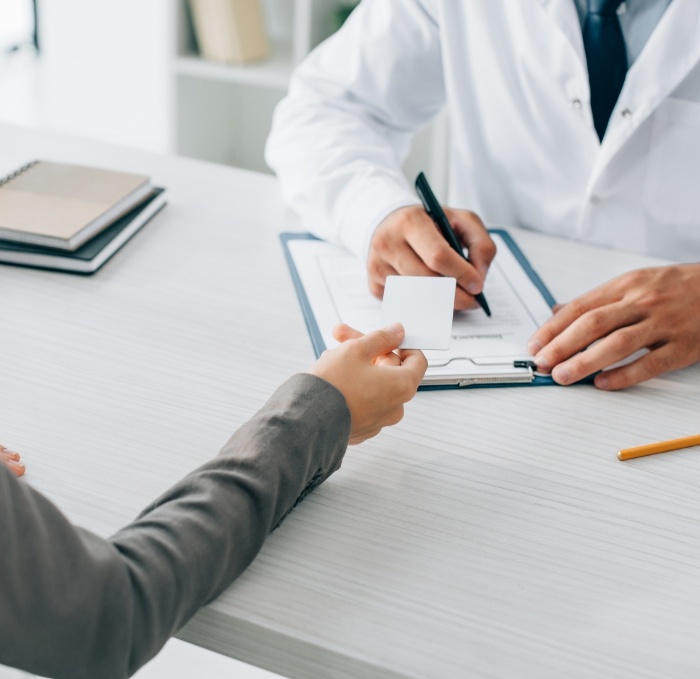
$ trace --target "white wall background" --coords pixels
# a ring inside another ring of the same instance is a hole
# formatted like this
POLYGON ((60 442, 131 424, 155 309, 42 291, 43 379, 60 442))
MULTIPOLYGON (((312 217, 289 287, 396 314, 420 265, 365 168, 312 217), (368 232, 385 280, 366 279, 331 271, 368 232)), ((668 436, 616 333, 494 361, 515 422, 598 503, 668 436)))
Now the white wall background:
MULTIPOLYGON (((166 151, 168 146, 169 62, 171 36, 169 0, 122 0, 109 2, 90 0, 39 1, 39 18, 41 55, 37 60, 29 49, 0 57, 0 120, 72 133, 156 151, 166 151)), ((0 46, 9 39, 7 34, 23 26, 31 6, 30 0, 3 0, 0 4, 0 26, 5 26, 5 32, 0 34, 0 46)))

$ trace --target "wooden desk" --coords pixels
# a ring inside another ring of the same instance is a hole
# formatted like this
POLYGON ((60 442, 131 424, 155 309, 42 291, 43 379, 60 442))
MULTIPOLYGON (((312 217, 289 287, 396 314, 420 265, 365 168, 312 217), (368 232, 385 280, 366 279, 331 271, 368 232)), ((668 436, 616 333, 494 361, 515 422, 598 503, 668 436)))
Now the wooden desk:
MULTIPOLYGON (((343 468, 292 513, 238 582, 180 632, 184 639, 295 678, 587 678, 698 677, 700 673, 700 450, 692 449, 621 463, 614 457, 618 448, 700 432, 700 366, 618 393, 599 393, 591 387, 487 389, 420 393, 407 408, 403 423, 347 453, 343 468)), ((46 133, 1 127, 0 147, 10 167, 36 157, 90 163, 148 173, 169 190, 170 204, 99 273, 91 278, 0 266, 0 441, 25 453, 29 481, 48 495, 75 521, 108 536, 171 483, 216 452, 232 430, 249 417, 284 378, 309 366, 314 357, 276 235, 291 224, 272 178, 181 158, 157 156, 46 133)), ((558 299, 564 300, 616 274, 654 260, 516 231, 515 237, 558 299)))

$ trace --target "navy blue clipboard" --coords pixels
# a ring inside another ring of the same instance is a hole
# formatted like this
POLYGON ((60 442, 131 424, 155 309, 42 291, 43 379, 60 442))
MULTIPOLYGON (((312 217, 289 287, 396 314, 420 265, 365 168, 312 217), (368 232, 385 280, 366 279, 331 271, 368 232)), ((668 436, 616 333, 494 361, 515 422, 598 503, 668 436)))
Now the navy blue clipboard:
MULTIPOLYGON (((317 322, 288 245, 290 241, 299 240, 320 240, 311 234, 303 232, 287 232, 279 234, 288 266, 315 354, 317 358, 327 349, 317 322)), ((555 299, 523 253, 507 231, 500 229, 491 229, 489 232, 500 236, 507 245, 511 252, 540 293, 550 308, 556 304, 555 299)), ((555 383, 550 376, 534 374, 526 381, 502 381, 471 383, 425 384, 420 386, 419 390, 427 390, 484 387, 539 386, 554 385, 555 383)))

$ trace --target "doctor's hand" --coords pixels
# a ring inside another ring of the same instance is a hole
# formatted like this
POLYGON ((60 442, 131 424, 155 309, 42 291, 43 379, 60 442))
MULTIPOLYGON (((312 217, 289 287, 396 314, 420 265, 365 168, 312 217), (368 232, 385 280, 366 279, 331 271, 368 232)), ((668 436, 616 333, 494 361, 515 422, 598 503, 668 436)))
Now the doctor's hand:
POLYGON ((469 262, 463 258, 450 247, 422 206, 416 205, 398 209, 388 215, 377 228, 371 241, 368 261, 369 289, 378 298, 383 298, 385 280, 388 275, 435 276, 449 276, 457 279, 454 310, 463 310, 478 307, 474 296, 482 291, 488 268, 496 253, 496 246, 478 216, 470 211, 444 208, 445 213, 458 237, 468 250, 469 262))
POLYGON ((2 445, 0 445, 0 464, 4 464, 7 468, 17 476, 22 476, 25 472, 25 467, 20 460, 20 455, 17 453, 9 450, 2 445))
POLYGON ((595 386, 601 389, 614 390, 625 388, 666 372, 686 367, 700 360, 700 264, 688 264, 636 270, 622 275, 558 308, 552 318, 541 326, 528 342, 528 349, 534 356, 539 370, 552 373, 553 380, 561 384, 570 384, 598 371, 603 371, 595 377, 595 386), (643 348, 649 351, 626 365, 607 370, 610 365, 627 358, 643 348))
POLYGON ((309 372, 331 383, 343 394, 351 414, 350 444, 357 444, 378 434, 383 427, 398 423, 403 417, 403 405, 413 398, 427 368, 427 362, 422 352, 413 350, 401 350, 395 351, 404 338, 405 332, 401 325, 397 324, 364 335, 342 323, 334 329, 334 336, 342 345, 324 352, 309 372))

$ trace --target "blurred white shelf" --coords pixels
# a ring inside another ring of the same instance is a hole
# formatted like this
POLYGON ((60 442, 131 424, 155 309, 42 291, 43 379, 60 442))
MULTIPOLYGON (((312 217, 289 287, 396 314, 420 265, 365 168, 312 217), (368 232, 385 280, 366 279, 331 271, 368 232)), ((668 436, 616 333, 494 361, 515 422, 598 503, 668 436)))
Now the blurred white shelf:
POLYGON ((228 64, 215 62, 205 59, 194 53, 184 54, 176 57, 174 63, 175 74, 179 75, 230 83, 242 84, 286 90, 294 66, 291 43, 278 41, 272 43, 270 56, 263 60, 242 65, 228 64))
POLYGON ((213 62, 199 56, 187 0, 179 0, 171 5, 174 10, 174 21, 170 23, 173 34, 171 65, 172 82, 171 111, 171 150, 179 154, 230 164, 254 170, 269 171, 264 160, 264 145, 270 129, 274 109, 286 93, 293 68, 316 45, 332 32, 332 15, 342 0, 261 0, 272 52, 267 59, 237 65, 213 62))
MULTIPOLYGON (((271 54, 267 59, 238 65, 213 62, 201 57, 198 52, 187 0, 178 0, 167 5, 174 20, 168 22, 171 38, 170 150, 178 154, 265 172, 270 171, 264 160, 264 146, 271 126, 274 109, 286 93, 293 69, 318 44, 333 32, 334 12, 348 0, 261 0, 271 47, 271 54)), ((421 169, 429 173, 433 187, 441 195, 446 195, 448 132, 445 114, 414 138, 411 152, 404 164, 404 170, 411 181, 421 169)))

